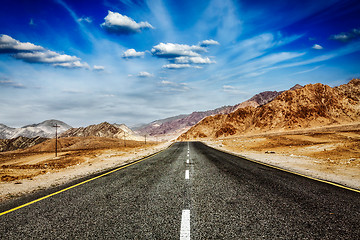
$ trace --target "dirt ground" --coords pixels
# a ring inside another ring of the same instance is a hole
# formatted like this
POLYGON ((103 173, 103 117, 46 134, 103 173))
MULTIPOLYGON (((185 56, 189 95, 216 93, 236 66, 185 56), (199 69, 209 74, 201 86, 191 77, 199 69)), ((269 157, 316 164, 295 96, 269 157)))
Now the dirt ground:
POLYGON ((89 138, 64 138, 60 139, 59 150, 58 156, 56 158, 54 152, 55 141, 51 140, 25 150, 0 153, 0 201, 19 196, 23 194, 65 183, 74 179, 78 178, 107 169, 122 165, 146 156, 163 149, 170 145, 170 143, 157 143, 153 142, 145 144, 144 142, 126 141, 126 148, 124 142, 116 139, 91 137, 89 138))
POLYGON ((311 176, 339 183, 355 188, 360 189, 360 123, 355 124, 311 129, 306 130, 272 133, 249 135, 233 138, 227 138, 205 141, 208 145, 277 166, 311 176))
MULTIPOLYGON (((19 196, 31 192, 59 185, 84 176, 107 169, 122 165, 164 149, 169 146, 171 142, 161 143, 150 143, 127 141, 124 148, 124 142, 117 139, 90 137, 86 138, 60 138, 58 158, 54 156, 55 139, 47 141, 25 150, 0 153, 0 201, 19 196)), ((355 124, 295 131, 268 133, 204 141, 209 145, 217 148, 271 164, 310 176, 339 183, 351 187, 360 189, 360 123, 355 124)))

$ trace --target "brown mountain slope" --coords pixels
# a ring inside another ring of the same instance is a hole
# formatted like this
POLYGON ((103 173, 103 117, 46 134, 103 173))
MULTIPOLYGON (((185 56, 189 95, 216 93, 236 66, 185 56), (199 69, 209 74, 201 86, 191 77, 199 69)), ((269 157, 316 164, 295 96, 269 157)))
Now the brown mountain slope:
POLYGON ((194 125, 198 122, 205 117, 216 114, 220 114, 229 113, 233 110, 233 106, 225 106, 216 109, 202 112, 194 112, 188 115, 179 115, 179 116, 161 120, 158 120, 144 126, 135 131, 142 135, 148 134, 151 136, 156 136, 165 134, 174 133, 178 131, 194 125))
POLYGON ((72 128, 61 134, 60 137, 88 137, 92 136, 96 137, 115 138, 123 139, 125 135, 125 140, 129 140, 142 141, 142 137, 135 135, 135 133, 130 130, 126 125, 122 124, 121 125, 117 124, 112 124, 105 122, 102 123, 85 127, 73 128, 72 128))
POLYGON ((49 139, 45 138, 37 137, 33 138, 29 138, 20 136, 12 139, 0 139, 0 152, 11 151, 19 149, 23 149, 34 146, 35 145, 43 142, 49 139))
MULTIPOLYGON (((225 106, 212 110, 201 112, 194 112, 188 115, 181 115, 174 117, 155 121, 149 124, 145 125, 135 130, 142 135, 147 134, 154 136, 178 132, 185 129, 195 125, 204 118, 210 116, 218 114, 227 114, 235 111, 240 108, 244 108, 249 106, 253 107, 257 107, 266 104, 282 93, 283 91, 278 92, 276 91, 266 91, 255 95, 251 98, 239 104, 232 106, 225 106)), ((303 87, 298 84, 290 89, 296 89, 303 87)))
POLYGON ((104 137, 114 137, 118 134, 122 133, 122 130, 106 122, 103 122, 103 123, 95 125, 91 125, 87 127, 71 128, 59 136, 62 137, 87 137, 91 136, 104 137))
POLYGON ((332 88, 328 86, 319 83, 306 85, 305 87, 286 91, 267 104, 256 108, 252 107, 241 108, 229 114, 211 116, 204 119, 193 127, 187 132, 180 136, 178 140, 183 140, 203 138, 215 138, 252 132, 260 132, 276 130, 296 129, 327 125, 347 123, 351 123, 355 121, 360 121, 360 79, 353 79, 347 84, 332 88))

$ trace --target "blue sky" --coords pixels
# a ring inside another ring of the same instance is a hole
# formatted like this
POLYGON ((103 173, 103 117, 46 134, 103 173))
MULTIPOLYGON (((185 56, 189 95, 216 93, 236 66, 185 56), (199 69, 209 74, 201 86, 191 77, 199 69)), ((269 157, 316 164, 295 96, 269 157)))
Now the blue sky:
POLYGON ((2 0, 0 11, 0 122, 10 126, 17 127, 53 118, 61 120, 75 127, 98 123, 103 121, 124 123, 130 126, 180 114, 213 109, 220 106, 237 104, 262 91, 271 90, 285 90, 296 84, 322 83, 334 86, 346 83, 352 78, 360 76, 360 4, 357 0, 280 1, 232 0, 180 1, 151 0, 147 1, 117 0, 88 1, 52 0, 2 0))

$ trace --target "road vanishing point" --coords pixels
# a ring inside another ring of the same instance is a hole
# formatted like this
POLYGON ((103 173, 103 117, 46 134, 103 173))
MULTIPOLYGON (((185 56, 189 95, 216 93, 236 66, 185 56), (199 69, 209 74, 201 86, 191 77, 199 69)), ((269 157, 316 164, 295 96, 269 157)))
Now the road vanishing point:
POLYGON ((299 175, 261 164, 211 148, 199 142, 178 142, 167 149, 149 157, 116 169, 82 179, 67 185, 44 191, 0 204, 0 239, 223 239, 360 239, 360 192, 299 175))

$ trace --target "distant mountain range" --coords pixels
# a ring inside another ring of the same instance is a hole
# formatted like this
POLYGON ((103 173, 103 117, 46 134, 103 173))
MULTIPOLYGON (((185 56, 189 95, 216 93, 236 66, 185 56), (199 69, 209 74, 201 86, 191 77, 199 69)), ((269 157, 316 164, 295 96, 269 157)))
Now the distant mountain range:
MULTIPOLYGON (((220 114, 228 114, 237 110, 237 109, 244 108, 249 106, 253 107, 257 107, 266 104, 271 101, 279 95, 285 91, 276 92, 278 91, 266 91, 255 95, 251 98, 243 102, 233 106, 226 106, 222 107, 212 110, 200 112, 194 112, 190 114, 186 115, 180 115, 173 117, 168 118, 154 121, 150 123, 134 129, 138 133, 142 135, 148 134, 151 136, 158 136, 175 133, 180 133, 185 131, 196 124, 204 118, 210 116, 220 114)), ((289 90, 301 89, 303 86, 297 84, 289 90)))
POLYGON ((100 137, 115 138, 124 139, 128 140, 141 141, 145 138, 136 134, 129 128, 124 124, 112 124, 105 122, 102 123, 88 126, 87 127, 71 128, 61 134, 60 137, 91 137, 89 136, 100 137))
POLYGON ((91 125, 86 127, 72 128, 68 125, 58 120, 48 120, 38 124, 29 125, 21 128, 11 128, 1 124, 0 127, 0 133, 3 139, 0 139, 0 152, 9 151, 28 148, 55 137, 55 128, 53 127, 56 123, 59 126, 58 131, 58 138, 73 137, 96 137, 115 138, 128 140, 139 141, 143 141, 144 137, 136 134, 124 124, 112 124, 105 122, 99 124, 91 125))
POLYGON ((207 138, 216 138, 240 135, 246 133, 263 133, 267 131, 273 131, 298 129, 321 126, 337 124, 351 123, 360 121, 360 79, 353 79, 349 83, 333 88, 319 83, 306 85, 305 87, 297 88, 283 92, 277 96, 271 101, 261 106, 256 107, 248 106, 244 108, 240 108, 235 111, 228 114, 220 114, 206 117, 201 121, 179 137, 179 140, 187 140, 207 138))
POLYGON ((71 128, 72 127, 62 121, 56 120, 47 120, 37 124, 28 125, 20 128, 15 128, 9 127, 3 124, 0 124, 0 139, 9 139, 16 138, 20 136, 30 138, 38 137, 45 138, 51 138, 55 137, 55 127, 53 127, 57 124, 59 126, 58 130, 58 134, 62 133, 71 128))

